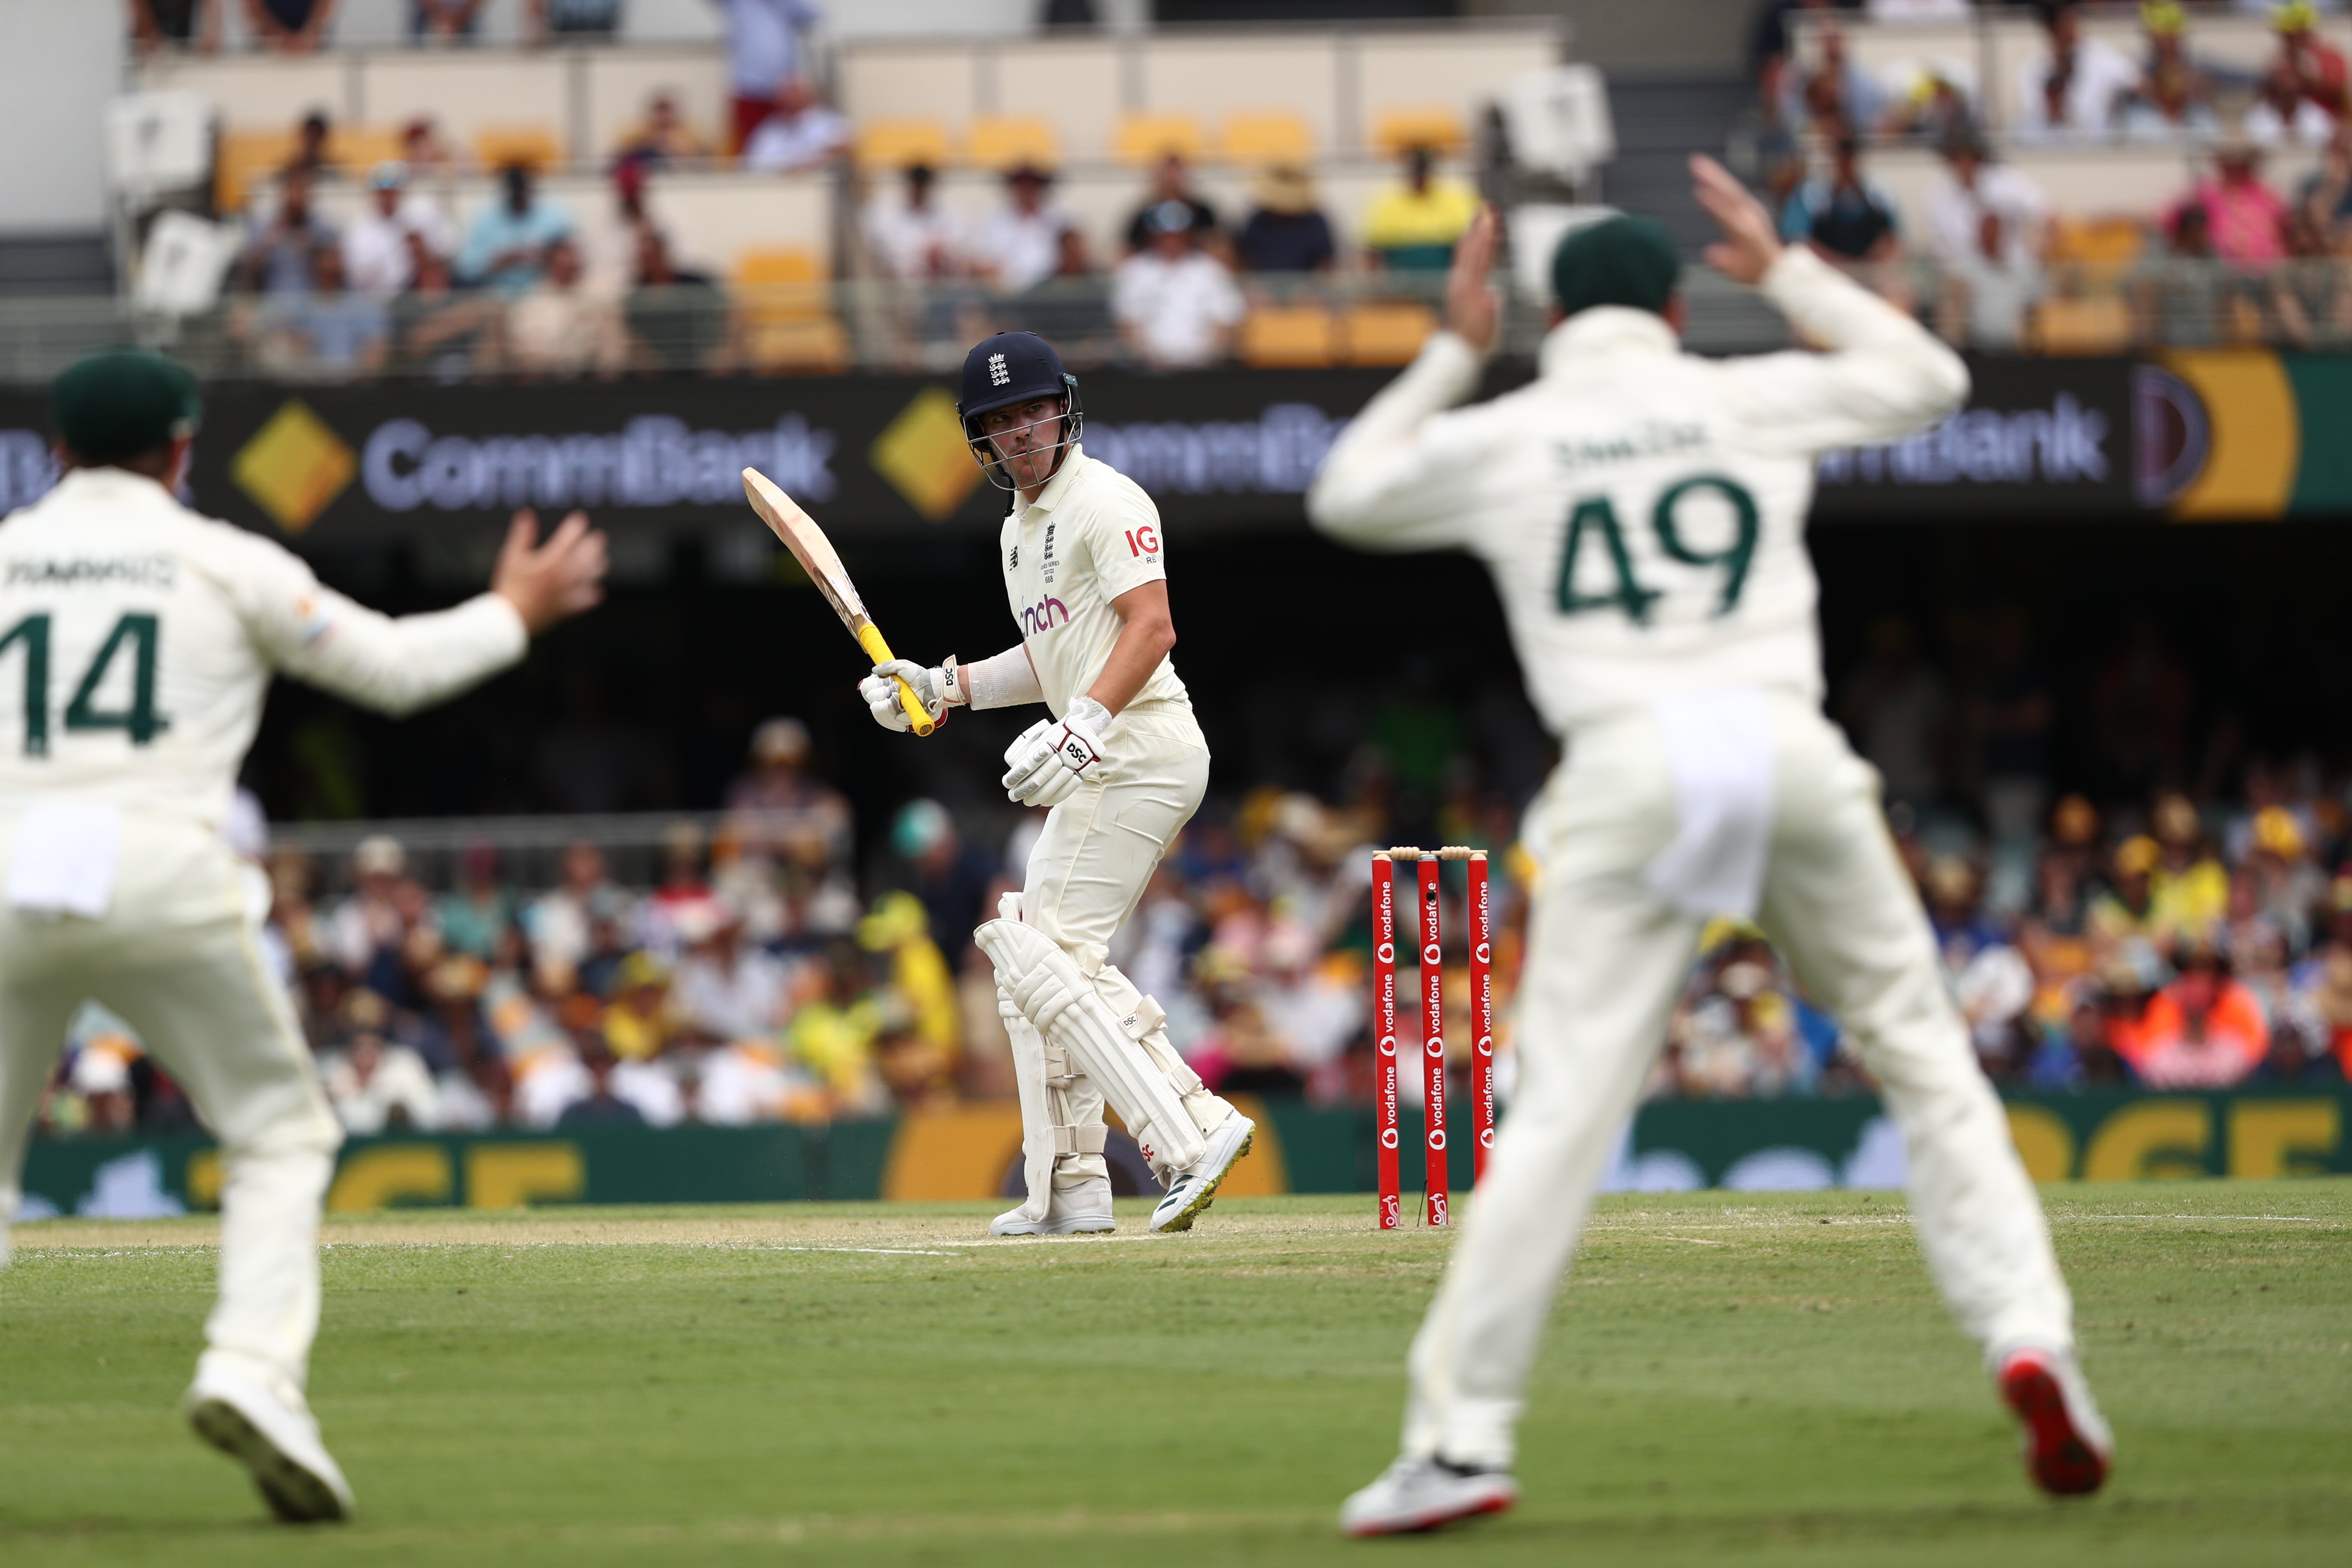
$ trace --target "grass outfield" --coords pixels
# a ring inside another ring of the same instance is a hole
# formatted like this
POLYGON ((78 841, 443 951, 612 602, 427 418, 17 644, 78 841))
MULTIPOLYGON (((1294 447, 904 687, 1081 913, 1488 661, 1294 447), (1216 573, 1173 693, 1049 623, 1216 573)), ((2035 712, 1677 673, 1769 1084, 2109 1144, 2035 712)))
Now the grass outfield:
POLYGON ((1442 1261, 1443 1235, 1372 1233, 1365 1199, 1227 1200, 1190 1237, 1143 1237, 1144 1205, 1121 1203, 1118 1237, 1024 1243, 984 1240, 988 1205, 836 1205, 390 1215, 333 1221, 312 1400, 361 1499, 353 1525, 305 1531, 271 1526, 242 1474, 189 1437, 172 1409, 191 1366, 214 1272, 208 1221, 23 1226, 16 1265, 0 1278, 0 1558, 8 1563, 1041 1563, 1110 1554, 1190 1563, 2058 1564, 2342 1563, 2352 1557, 2352 1180, 2053 1188, 2047 1201, 2077 1299, 2088 1367, 2120 1436, 2118 1474, 2099 1500, 2058 1506, 2029 1491, 2011 1426, 1930 1292, 1900 1206, 1885 1196, 1689 1194, 1606 1199, 1542 1354, 1524 1434, 1519 1510, 1443 1538, 1355 1544, 1335 1535, 1333 1510, 1393 1452, 1403 1350, 1442 1261))

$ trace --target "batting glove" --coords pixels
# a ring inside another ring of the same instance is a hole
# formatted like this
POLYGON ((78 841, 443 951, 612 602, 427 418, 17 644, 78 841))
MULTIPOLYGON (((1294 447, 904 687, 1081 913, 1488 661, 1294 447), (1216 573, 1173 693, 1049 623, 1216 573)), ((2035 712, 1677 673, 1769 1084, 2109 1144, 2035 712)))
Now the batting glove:
POLYGON ((1023 733, 1005 752, 1008 770, 1002 784, 1015 805, 1051 808, 1074 795, 1083 783, 1108 771, 1100 733, 1111 718, 1107 709, 1089 697, 1077 698, 1062 721, 1042 720, 1023 733))
POLYGON ((955 658, 950 655, 940 667, 923 667, 908 660, 895 659, 876 665, 871 674, 859 681, 858 691, 878 725, 903 733, 913 727, 898 699, 898 680, 905 680, 934 725, 943 721, 949 708, 968 702, 968 694, 961 688, 955 658))

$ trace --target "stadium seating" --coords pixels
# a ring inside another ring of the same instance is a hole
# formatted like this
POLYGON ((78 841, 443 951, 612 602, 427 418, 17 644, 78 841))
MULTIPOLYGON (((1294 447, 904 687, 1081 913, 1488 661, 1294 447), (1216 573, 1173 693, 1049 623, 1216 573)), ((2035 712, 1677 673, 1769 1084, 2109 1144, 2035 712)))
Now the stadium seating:
POLYGON ((1217 146, 1224 160, 1241 164, 1310 164, 1315 159, 1314 137, 1304 118, 1287 111, 1258 112, 1240 111, 1228 114, 1222 122, 1217 146))
POLYGON ((902 169, 918 163, 938 168, 949 162, 950 151, 947 131, 940 121, 930 119, 900 119, 871 121, 857 127, 854 143, 854 159, 864 169, 902 169))
POLYGON ((2034 352, 2049 355, 2093 355, 2119 353, 2127 351, 2134 340, 2135 325, 2128 302, 2114 293, 2104 293, 2083 297, 2060 297, 2042 301, 2033 311, 2027 341, 2034 352))
POLYGON ((1466 136, 1463 122, 1452 110, 1441 108, 1411 108, 1385 111, 1374 126, 1374 145, 1382 153, 1394 157, 1410 149, 1423 148, 1444 153, 1455 153, 1465 143, 1466 136))
POLYGON ((499 169, 520 165, 542 173, 562 162, 562 150, 556 132, 551 127, 538 125, 485 125, 475 131, 472 144, 475 160, 485 168, 499 169))
POLYGON ((974 166, 1001 171, 1024 164, 1051 168, 1060 163, 1058 139, 1050 121, 1035 116, 984 116, 974 119, 967 132, 965 150, 966 156, 974 166))
POLYGON ((1434 310, 1418 301, 1378 301, 1354 306, 1344 314, 1343 326, 1346 362, 1361 366, 1391 366, 1410 363, 1439 324, 1434 310))
POLYGON ((1329 365, 1337 357, 1339 322, 1330 310, 1320 305, 1268 306, 1252 310, 1241 325, 1236 348, 1243 363, 1260 368, 1310 368, 1329 365))
POLYGON ((735 342, 747 365, 766 372, 811 373, 845 369, 852 358, 847 336, 832 308, 825 268, 817 253, 799 247, 748 250, 738 258, 730 276, 735 305, 735 342))
POLYGON ((1199 161, 1207 142, 1198 121, 1189 114, 1173 112, 1129 114, 1122 120, 1116 133, 1113 151, 1118 161, 1131 164, 1152 163, 1172 154, 1195 162, 1199 161))

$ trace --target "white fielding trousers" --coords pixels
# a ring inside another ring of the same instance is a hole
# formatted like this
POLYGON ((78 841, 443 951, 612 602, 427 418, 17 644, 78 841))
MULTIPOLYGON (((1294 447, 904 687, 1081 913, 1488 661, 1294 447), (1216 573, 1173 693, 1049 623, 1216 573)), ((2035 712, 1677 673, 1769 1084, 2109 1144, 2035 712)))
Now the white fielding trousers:
MULTIPOLYGON (((1088 784, 1050 812, 1029 860, 1022 899, 1023 919, 1066 951, 1118 1018, 1132 1016, 1145 1000, 1131 980, 1106 960, 1110 941, 1138 905, 1159 862, 1198 808, 1206 792, 1210 754, 1188 704, 1151 703, 1118 714, 1103 739, 1113 767, 1107 783, 1088 784)), ((1203 1133, 1221 1124, 1229 1108, 1203 1088, 1177 1054, 1163 1030, 1154 1029, 1138 1042, 1157 1067, 1169 1073, 1187 1110, 1203 1133)), ((1066 1125, 1086 1126, 1103 1122, 1103 1097, 1098 1085, 1081 1074, 1060 1091, 1066 1125)), ((1056 1186, 1108 1173, 1101 1155, 1062 1156, 1054 1168, 1056 1186)))
MULTIPOLYGON (((268 972, 257 937, 261 913, 250 908, 239 863, 218 833, 195 822, 126 809, 112 902, 103 919, 36 918, 0 903, 0 1226, 15 1215, 19 1200, 26 1137, 72 1016, 86 999, 95 999, 129 1021, 220 1143, 224 1174, 217 1304, 207 1321, 205 1361, 225 1357, 247 1374, 300 1394, 320 1309, 316 1231, 341 1130, 317 1082, 309 1050, 284 992, 268 972)), ((0 852, 14 859, 17 819, 0 816, 0 852)))
MULTIPOLYGON (((1644 873, 1677 834, 1677 787, 1656 715, 1638 709, 1577 730, 1533 816, 1543 875, 1532 910, 1517 1029, 1519 1083, 1435 1300, 1412 1346, 1403 1450, 1465 1464, 1508 1466, 1538 1337, 1608 1161, 1662 1044, 1669 1011, 1694 959, 1702 921, 1665 900, 1644 873)), ((1914 1225, 1934 1279, 1962 1328, 1993 1357, 2019 1342, 2072 1349, 2071 1306, 2037 1198, 1939 975, 1929 927, 1884 824, 1875 776, 1811 705, 1794 694, 1768 693, 1770 806, 1759 919, 1807 989, 1853 1037, 1906 1142, 1914 1225)))

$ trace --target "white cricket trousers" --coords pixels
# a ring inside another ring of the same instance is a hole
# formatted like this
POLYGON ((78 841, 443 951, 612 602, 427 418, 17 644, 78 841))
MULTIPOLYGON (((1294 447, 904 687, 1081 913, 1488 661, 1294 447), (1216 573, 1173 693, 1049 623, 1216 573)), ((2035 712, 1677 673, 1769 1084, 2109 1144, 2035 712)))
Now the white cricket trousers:
MULTIPOLYGON (((1643 871, 1676 835, 1677 797, 1658 722, 1645 709, 1577 729, 1534 814, 1542 876, 1532 910, 1517 1028, 1519 1082, 1435 1300, 1412 1347, 1403 1450, 1463 1464, 1507 1466, 1539 1335, 1601 1179, 1663 1041, 1668 1013, 1694 959, 1701 924, 1654 893, 1643 871)), ((1962 1022, 1942 985, 1928 924, 1884 824, 1875 774, 1811 704, 1794 693, 1768 693, 1772 795, 1759 921, 1811 995, 1853 1037, 1905 1140, 1914 1224, 1933 1278, 1962 1328, 1993 1357, 2019 1342, 2072 1349, 2071 1307, 2035 1193, 2014 1150, 2001 1105, 1978 1066, 1962 1022)))
MULTIPOLYGON (((0 903, 0 1226, 18 1206, 26 1136, 72 1016, 89 998, 122 1016, 184 1091, 221 1147, 224 1174, 217 1304, 206 1322, 205 1362, 226 1357, 247 1375, 302 1389, 321 1303, 315 1234, 341 1131, 316 1079, 310 1053, 285 994, 268 970, 257 936, 263 911, 251 909, 239 862, 217 832, 194 821, 126 809, 114 896, 103 919, 32 917, 0 903)), ((0 816, 0 850, 14 858, 17 821, 0 816)))
MULTIPOLYGON (((1137 907, 1159 863, 1205 795, 1211 758, 1189 704, 1155 702, 1127 710, 1114 719, 1103 740, 1113 768, 1107 782, 1087 784, 1050 812, 1026 867, 1022 918, 1066 951, 1119 1018, 1135 1014, 1144 996, 1121 970, 1105 961, 1110 941, 1137 907)), ((1204 1132, 1220 1124, 1228 1108, 1202 1087, 1159 1029, 1139 1043, 1159 1068, 1169 1073, 1187 1110, 1204 1132)), ((1080 1074, 1062 1092, 1069 1125, 1101 1123, 1104 1096, 1093 1080, 1080 1074)), ((1055 1184, 1065 1185, 1108 1172, 1099 1154, 1062 1157, 1055 1165, 1055 1184)))

